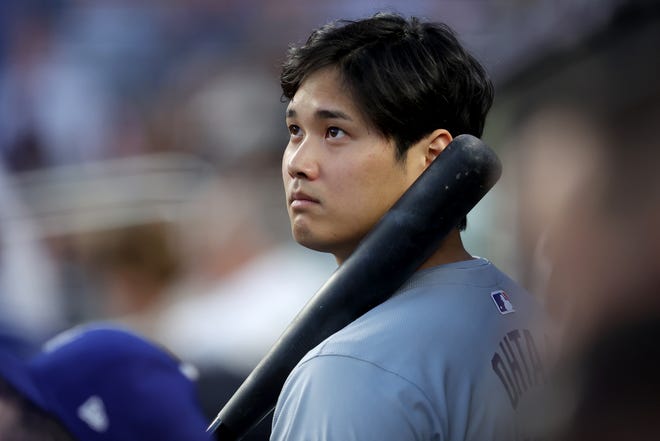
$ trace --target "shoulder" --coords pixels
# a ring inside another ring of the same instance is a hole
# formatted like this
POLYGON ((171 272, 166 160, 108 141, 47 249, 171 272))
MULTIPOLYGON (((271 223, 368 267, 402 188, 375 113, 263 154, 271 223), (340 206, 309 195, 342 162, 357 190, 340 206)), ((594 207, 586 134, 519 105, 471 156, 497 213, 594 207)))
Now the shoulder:
POLYGON ((375 439, 384 440, 419 439, 430 439, 435 427, 442 427, 432 405, 421 389, 396 373, 374 363, 357 357, 334 355, 317 355, 306 359, 296 367, 287 380, 281 393, 273 420, 273 440, 287 439, 294 434, 296 439, 355 440, 375 439))
MULTIPOLYGON (((360 427, 376 414, 383 419, 394 418, 400 424, 424 428, 422 439, 429 439, 433 433, 441 433, 441 439, 446 439, 450 427, 457 435, 478 415, 482 418, 480 434, 501 429, 511 416, 512 406, 508 404, 510 391, 517 391, 517 384, 501 384, 501 378, 507 379, 517 363, 508 348, 528 347, 526 328, 530 320, 532 297, 489 262, 482 259, 419 272, 390 299, 367 313, 327 339, 307 354, 290 375, 281 396, 276 413, 279 428, 305 425, 299 419, 301 414, 316 426, 334 418, 343 418, 360 427), (502 311, 492 293, 500 293, 507 301, 502 311), (372 412, 364 413, 371 406, 375 406, 372 412)), ((384 439, 421 439, 393 431, 401 437, 384 439)), ((338 437, 326 439, 352 439, 338 437)), ((367 436, 362 439, 379 439, 367 436)))
POLYGON ((440 372, 459 364, 464 376, 474 365, 476 370, 490 360, 489 355, 505 333, 513 329, 524 328, 533 319, 534 299, 525 291, 484 258, 473 261, 462 262, 419 272, 398 290, 392 298, 368 312, 326 340, 307 354, 303 360, 322 355, 334 355, 351 357, 367 361, 419 384, 421 375, 426 379, 425 373, 418 370, 425 368, 440 372))

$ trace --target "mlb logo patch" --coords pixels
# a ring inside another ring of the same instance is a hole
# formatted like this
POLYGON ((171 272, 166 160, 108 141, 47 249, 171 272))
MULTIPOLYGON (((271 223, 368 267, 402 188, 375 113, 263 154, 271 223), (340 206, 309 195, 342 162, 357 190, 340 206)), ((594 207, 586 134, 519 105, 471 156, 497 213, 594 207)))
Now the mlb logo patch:
POLYGON ((508 314, 516 311, 515 309, 506 293, 501 290, 491 292, 491 296, 501 314, 508 314))

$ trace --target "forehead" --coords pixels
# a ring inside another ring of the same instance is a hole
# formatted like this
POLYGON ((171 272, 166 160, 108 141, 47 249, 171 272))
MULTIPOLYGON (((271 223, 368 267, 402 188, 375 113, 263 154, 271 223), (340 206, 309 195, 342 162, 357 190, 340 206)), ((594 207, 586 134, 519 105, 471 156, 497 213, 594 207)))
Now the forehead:
POLYGON ((350 117, 350 119, 363 122, 365 120, 354 101, 352 96, 349 90, 342 80, 337 68, 324 68, 309 75, 302 83, 289 103, 287 110, 287 115, 294 113, 297 115, 308 113, 312 114, 322 110, 338 111, 350 117))

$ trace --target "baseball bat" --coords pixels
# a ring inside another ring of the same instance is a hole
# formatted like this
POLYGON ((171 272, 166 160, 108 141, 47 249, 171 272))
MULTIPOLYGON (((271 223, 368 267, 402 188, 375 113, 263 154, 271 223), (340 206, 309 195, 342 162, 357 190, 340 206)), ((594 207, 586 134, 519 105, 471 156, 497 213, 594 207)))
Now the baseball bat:
POLYGON ((430 165, 363 239, 355 250, 321 287, 302 309, 281 336, 221 410, 208 429, 221 441, 239 440, 274 409, 280 391, 289 373, 306 353, 325 339, 388 298, 429 258, 448 234, 497 182, 501 174, 501 164, 495 152, 475 136, 461 135, 456 137, 430 165))

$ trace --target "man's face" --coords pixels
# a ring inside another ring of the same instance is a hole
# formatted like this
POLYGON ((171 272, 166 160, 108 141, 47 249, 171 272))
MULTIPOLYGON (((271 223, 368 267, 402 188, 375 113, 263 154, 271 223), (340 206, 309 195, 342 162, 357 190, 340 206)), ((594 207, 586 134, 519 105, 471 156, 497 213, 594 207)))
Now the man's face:
POLYGON ((355 106, 335 69, 326 68, 312 74, 302 84, 288 106, 286 122, 290 132, 290 139, 283 156, 282 172, 293 236, 301 244, 312 249, 332 253, 340 264, 348 257, 363 237, 416 179, 427 164, 422 143, 416 144, 409 150, 405 161, 397 161, 394 142, 385 138, 368 123, 355 106))

